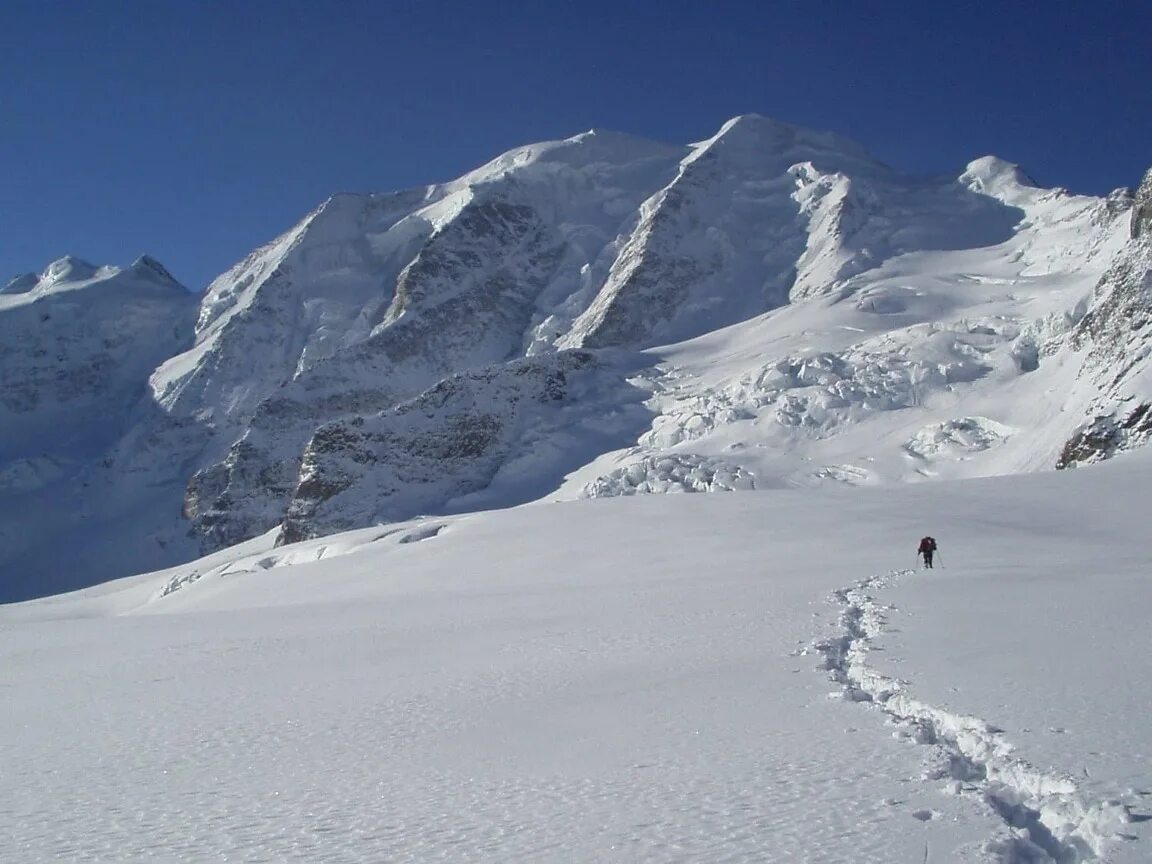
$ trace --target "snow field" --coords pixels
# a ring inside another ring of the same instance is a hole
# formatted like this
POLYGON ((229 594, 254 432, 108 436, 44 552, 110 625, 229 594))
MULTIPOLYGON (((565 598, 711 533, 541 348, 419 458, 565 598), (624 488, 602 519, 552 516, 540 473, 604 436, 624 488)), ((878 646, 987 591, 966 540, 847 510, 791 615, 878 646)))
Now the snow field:
POLYGON ((0 723, 8 782, 0 788, 2 860, 309 861, 1049 861, 1145 862, 1149 695, 1127 681, 1147 679, 1149 660, 1134 653, 1151 599, 1139 526, 1151 464, 1139 455, 1075 472, 885 489, 627 497, 548 504, 368 529, 273 550, 269 536, 192 564, 42 601, 0 608, 0 648, 6 697, 0 723), (940 540, 943 569, 887 576, 911 566, 917 537, 929 531, 940 540))

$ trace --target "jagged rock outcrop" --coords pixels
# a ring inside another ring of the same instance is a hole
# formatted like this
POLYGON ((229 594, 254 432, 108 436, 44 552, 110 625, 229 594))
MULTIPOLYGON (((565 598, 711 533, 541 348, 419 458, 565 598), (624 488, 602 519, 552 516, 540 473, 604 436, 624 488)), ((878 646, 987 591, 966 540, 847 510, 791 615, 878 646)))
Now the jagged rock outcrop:
POLYGON ((1152 231, 1152 168, 1145 175, 1136 192, 1131 217, 1131 237, 1135 239, 1145 236, 1152 231))
POLYGON ((380 521, 395 521, 440 508, 453 499, 485 488, 510 456, 520 450, 521 437, 530 429, 534 436, 548 435, 540 427, 561 428, 561 415, 554 409, 570 395, 570 376, 591 370, 597 363, 589 352, 565 352, 544 357, 519 360, 444 379, 417 397, 380 414, 354 417, 321 425, 305 448, 299 479, 278 537, 278 545, 380 521))
POLYGON ((1145 444, 1152 433, 1152 369, 1148 366, 1152 350, 1152 230, 1152 170, 1148 171, 1133 200, 1129 241, 1095 288, 1089 309, 1069 337, 1072 348, 1085 351, 1083 378, 1097 393, 1090 403, 1088 420, 1070 437, 1057 462, 1058 469, 1107 458, 1116 452, 1145 444))
POLYGON ((1118 415, 1098 416, 1075 432, 1065 445, 1055 465, 1058 470, 1107 459, 1122 451, 1146 444, 1152 437, 1152 403, 1143 402, 1130 409, 1121 411, 1118 415))

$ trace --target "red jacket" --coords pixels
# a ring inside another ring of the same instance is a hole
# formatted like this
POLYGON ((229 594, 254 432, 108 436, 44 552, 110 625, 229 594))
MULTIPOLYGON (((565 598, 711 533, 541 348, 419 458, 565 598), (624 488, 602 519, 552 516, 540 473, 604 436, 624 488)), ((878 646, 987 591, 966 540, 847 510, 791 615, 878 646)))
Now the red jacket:
POLYGON ((918 553, 934 552, 936 549, 936 541, 930 537, 924 537, 920 542, 918 549, 918 553))

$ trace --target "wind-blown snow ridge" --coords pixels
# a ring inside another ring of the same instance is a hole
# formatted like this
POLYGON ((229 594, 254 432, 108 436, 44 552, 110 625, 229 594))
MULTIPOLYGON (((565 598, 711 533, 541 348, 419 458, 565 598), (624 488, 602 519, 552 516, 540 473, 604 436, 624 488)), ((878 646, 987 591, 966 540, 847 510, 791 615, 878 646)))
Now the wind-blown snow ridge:
POLYGON ((1000 730, 980 718, 958 714, 917 700, 909 693, 907 683, 887 676, 867 665, 868 654, 875 640, 884 634, 888 612, 895 608, 878 603, 872 593, 911 573, 907 570, 874 576, 834 592, 831 600, 840 606, 839 635, 816 643, 814 647, 824 658, 822 666, 841 687, 843 698, 876 706, 901 727, 902 737, 937 749, 940 767, 927 771, 926 779, 947 779, 956 794, 977 794, 1006 824, 1008 833, 987 843, 985 851, 998 855, 1003 864, 1038 862, 1073 864, 1102 860, 1107 844, 1131 818, 1126 807, 1118 800, 1090 801, 1067 775, 1044 773, 1013 754, 1013 748, 1000 730))

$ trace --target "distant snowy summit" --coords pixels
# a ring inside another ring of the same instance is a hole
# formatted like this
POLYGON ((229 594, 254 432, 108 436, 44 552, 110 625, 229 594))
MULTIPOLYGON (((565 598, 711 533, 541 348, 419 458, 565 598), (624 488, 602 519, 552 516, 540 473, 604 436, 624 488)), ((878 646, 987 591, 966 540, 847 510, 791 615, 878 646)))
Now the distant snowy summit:
POLYGON ((180 285, 156 260, 144 255, 129 267, 95 266, 71 255, 51 263, 39 274, 22 275, 10 281, 0 293, 0 451, 0 457, 51 448, 48 440, 94 436, 98 430, 78 428, 82 417, 74 412, 78 405, 98 406, 102 415, 118 414, 117 396, 132 390, 130 399, 143 398, 147 379, 156 365, 191 343, 197 298, 180 285))
POLYGON ((188 292, 157 260, 147 255, 141 255, 130 267, 124 268, 109 266, 97 267, 75 256, 66 256, 51 263, 39 274, 29 273, 14 277, 0 291, 0 295, 33 294, 39 296, 55 291, 88 288, 95 284, 110 285, 130 290, 153 286, 161 286, 188 292))
MULTIPOLYGON (((24 477, 19 489, 27 491, 27 478, 33 475, 59 478, 52 490, 36 490, 39 496, 59 495, 61 507, 48 509, 54 513, 65 512, 64 504, 79 494, 71 485, 77 471, 116 443, 136 422, 142 403, 149 402, 147 380, 158 364, 192 344, 197 298, 185 289, 156 260, 144 255, 129 267, 97 267, 71 255, 51 263, 41 273, 16 277, 0 293, 0 496, 4 496, 3 478, 24 477)), ((13 533, 6 551, 36 542, 13 533)), ((28 512, 14 497, 0 497, 0 502, 28 512)))
POLYGON ((453 181, 393 193, 337 195, 217 278, 195 302, 157 262, 144 256, 127 269, 100 268, 70 257, 11 282, 0 293, 1 375, 5 375, 0 477, 23 478, 0 486, 1 573, 20 573, 0 595, 19 596, 69 585, 71 563, 84 554, 95 578, 162 566, 272 530, 285 542, 376 522, 559 497, 890 482, 1042 469, 1095 459, 1143 441, 1142 421, 1126 422, 1145 401, 1145 330, 1149 183, 1102 199, 1037 187, 1018 167, 989 155, 947 177, 916 178, 884 165, 850 140, 754 115, 742 115, 700 142, 675 147, 601 129, 514 149, 453 181), (1097 447, 1107 423, 1122 430, 1097 447))

